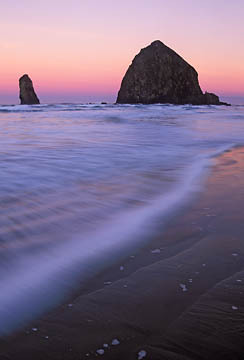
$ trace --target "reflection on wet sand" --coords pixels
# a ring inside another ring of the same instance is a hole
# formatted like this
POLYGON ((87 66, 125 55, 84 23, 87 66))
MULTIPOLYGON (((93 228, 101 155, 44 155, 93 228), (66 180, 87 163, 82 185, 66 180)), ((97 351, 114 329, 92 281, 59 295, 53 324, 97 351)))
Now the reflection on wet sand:
MULTIPOLYGON (((1 281, 0 304, 0 358, 33 358, 33 348, 36 359, 77 359, 89 353, 92 358, 105 343, 104 358, 128 358, 137 354, 154 354, 170 346, 165 340, 173 341, 168 328, 174 333, 173 324, 212 287, 243 269, 242 250, 242 149, 236 149, 217 159, 213 157, 238 144, 243 144, 244 107, 229 108, 156 105, 138 106, 64 104, 60 105, 41 105, 37 107, 0 106, 1 133, 0 192, 0 277, 1 281), (216 166, 209 180, 207 189, 196 203, 196 198, 203 189, 211 164, 216 161, 216 166), (43 316, 59 304, 64 304, 49 315, 43 316), (115 338, 117 345, 112 345, 115 338)), ((236 314, 242 305, 236 301, 230 307, 236 314)), ((176 345, 171 352, 179 352, 176 345)))
POLYGON ((124 260, 122 266, 115 265, 89 284, 89 290, 69 302, 70 306, 64 306, 30 325, 26 330, 1 342, 1 354, 17 360, 20 353, 27 360, 33 358, 33 348, 36 359, 73 359, 78 356, 96 358, 97 351, 104 344, 109 344, 108 348, 104 348, 104 359, 133 359, 142 350, 152 359, 183 359, 187 360, 208 359, 242 359, 243 353, 244 289, 244 247, 243 243, 244 231, 243 221, 244 181, 244 148, 236 148, 216 159, 216 164, 208 181, 206 189, 188 210, 176 219, 171 219, 165 232, 153 240, 140 251, 124 260), (118 346, 111 346, 113 339, 118 339, 118 346), (99 291, 93 291, 100 284, 99 291), (238 182, 232 181, 238 177, 238 182))

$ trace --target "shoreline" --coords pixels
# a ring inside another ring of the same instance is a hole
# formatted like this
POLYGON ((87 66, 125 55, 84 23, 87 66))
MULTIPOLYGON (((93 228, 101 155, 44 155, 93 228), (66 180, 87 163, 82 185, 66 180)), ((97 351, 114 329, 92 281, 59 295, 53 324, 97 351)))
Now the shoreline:
POLYGON ((137 359, 139 351, 145 351, 146 355, 145 359, 183 359, 187 360, 200 359, 242 359, 244 350, 243 340, 244 300, 241 295, 244 290, 244 244, 242 244, 244 229, 242 216, 244 195, 244 148, 239 147, 226 152, 216 159, 205 189, 182 214, 170 220, 163 235, 159 235, 136 254, 102 273, 87 284, 87 288, 69 304, 61 306, 14 335, 0 339, 0 359, 13 360, 17 359, 54 360, 93 359, 100 356, 97 350, 104 350, 102 357, 108 359, 137 359))

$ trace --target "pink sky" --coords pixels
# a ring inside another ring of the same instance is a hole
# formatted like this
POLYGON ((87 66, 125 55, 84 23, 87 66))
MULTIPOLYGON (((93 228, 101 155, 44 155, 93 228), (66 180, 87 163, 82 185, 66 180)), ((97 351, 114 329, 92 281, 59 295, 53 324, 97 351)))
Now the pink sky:
POLYGON ((88 1, 76 0, 44 0, 38 2, 31 0, 10 0, 1 3, 0 24, 1 35, 0 103, 18 103, 18 78, 25 73, 29 74, 33 81, 37 92, 42 102, 95 101, 105 100, 114 101, 122 78, 128 66, 139 50, 158 38, 177 52, 196 68, 202 88, 220 95, 244 97, 244 27, 243 23, 244 5, 243 0, 236 0, 231 2, 216 0, 207 0, 203 2, 190 0, 126 0, 119 2, 108 0, 92 0, 88 1))

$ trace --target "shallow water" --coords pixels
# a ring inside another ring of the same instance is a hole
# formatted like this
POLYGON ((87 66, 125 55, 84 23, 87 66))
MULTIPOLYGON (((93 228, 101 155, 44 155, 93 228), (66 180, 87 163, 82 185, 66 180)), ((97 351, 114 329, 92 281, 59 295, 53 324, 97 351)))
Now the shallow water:
POLYGON ((142 245, 156 229, 158 217, 162 220, 174 215, 183 203, 190 200, 196 191, 204 187, 204 178, 208 173, 213 157, 230 148, 244 143, 244 106, 222 107, 209 106, 135 105, 97 105, 58 104, 54 105, 20 106, 0 106, 1 131, 0 136, 1 157, 0 168, 0 227, 0 276, 1 282, 0 305, 0 335, 9 332, 53 306, 73 289, 78 278, 81 283, 131 250, 142 245))

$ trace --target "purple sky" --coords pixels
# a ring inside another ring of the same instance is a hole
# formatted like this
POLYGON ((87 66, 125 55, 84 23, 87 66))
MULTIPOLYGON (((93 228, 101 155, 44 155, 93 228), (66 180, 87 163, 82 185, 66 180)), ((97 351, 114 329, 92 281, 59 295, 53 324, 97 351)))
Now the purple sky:
POLYGON ((123 75, 137 52, 157 38, 175 50, 197 69, 202 89, 214 92, 220 95, 244 97, 244 28, 243 23, 244 1, 238 0, 230 2, 215 0, 210 1, 176 0, 167 1, 157 0, 140 0, 117 2, 109 0, 80 1, 76 0, 43 0, 39 2, 31 0, 10 0, 1 3, 0 26, 2 36, 0 40, 1 47, 0 88, 0 103, 18 103, 18 78, 26 72, 31 76, 38 94, 43 102, 88 101, 114 101, 123 75))

